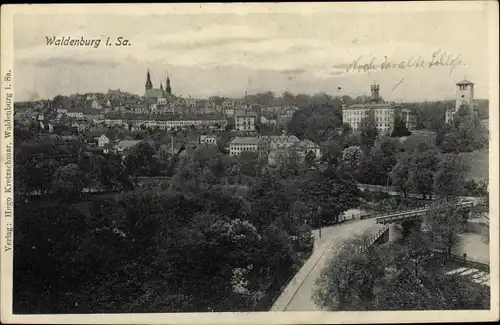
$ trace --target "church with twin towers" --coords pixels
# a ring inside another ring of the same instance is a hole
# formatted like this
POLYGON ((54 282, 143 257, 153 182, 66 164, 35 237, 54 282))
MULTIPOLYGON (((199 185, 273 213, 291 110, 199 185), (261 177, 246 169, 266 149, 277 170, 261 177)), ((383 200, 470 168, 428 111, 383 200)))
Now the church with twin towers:
POLYGON ((170 81, 168 74, 166 74, 165 87, 164 89, 162 81, 160 81, 160 87, 158 88, 154 88, 151 79, 151 75, 149 70, 148 68, 147 72, 144 97, 151 100, 152 99, 156 101, 159 98, 168 98, 172 97, 172 93, 170 81))

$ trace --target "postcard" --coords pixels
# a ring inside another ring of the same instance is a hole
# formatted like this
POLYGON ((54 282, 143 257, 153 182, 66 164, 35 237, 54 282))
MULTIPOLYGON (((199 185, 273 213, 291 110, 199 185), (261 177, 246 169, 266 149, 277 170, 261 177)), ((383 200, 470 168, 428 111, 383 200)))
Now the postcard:
POLYGON ((54 4, 4 5, 1 9, 1 291, 1 321, 8 323, 139 324, 303 324, 490 321, 499 320, 498 117, 498 2, 488 1, 432 2, 160 4, 54 4))

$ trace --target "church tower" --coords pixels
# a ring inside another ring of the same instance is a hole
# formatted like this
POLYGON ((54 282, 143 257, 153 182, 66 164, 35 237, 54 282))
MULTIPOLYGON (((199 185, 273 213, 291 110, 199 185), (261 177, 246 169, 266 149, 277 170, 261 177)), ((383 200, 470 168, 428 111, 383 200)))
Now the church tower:
POLYGON ((147 80, 145 86, 146 91, 153 88, 153 86, 151 80, 149 69, 147 71, 147 80))
POLYGON ((171 95, 171 88, 169 76, 167 74, 166 84, 166 88, 165 88, 167 95, 171 95))

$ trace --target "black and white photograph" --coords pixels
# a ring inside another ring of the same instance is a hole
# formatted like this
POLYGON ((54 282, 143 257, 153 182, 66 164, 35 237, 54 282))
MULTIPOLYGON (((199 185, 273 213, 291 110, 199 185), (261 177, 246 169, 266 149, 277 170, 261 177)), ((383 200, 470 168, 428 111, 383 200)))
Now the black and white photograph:
POLYGON ((47 323, 305 324, 310 323, 499 320, 498 286, 498 2, 489 1, 429 2, 165 4, 2 5, 1 169, 2 213, 2 322, 47 323))

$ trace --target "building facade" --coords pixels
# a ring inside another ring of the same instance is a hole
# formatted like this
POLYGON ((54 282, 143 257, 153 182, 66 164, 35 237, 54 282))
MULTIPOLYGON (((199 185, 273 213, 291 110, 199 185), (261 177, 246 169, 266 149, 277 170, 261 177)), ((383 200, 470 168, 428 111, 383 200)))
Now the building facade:
POLYGON ((208 135, 201 135, 200 138, 200 143, 203 144, 217 144, 217 140, 216 137, 208 135))
POLYGON ((450 109, 446 111, 445 119, 446 123, 450 122, 453 118, 458 112, 461 106, 467 106, 473 113, 475 109, 474 96, 474 83, 471 82, 465 79, 465 80, 461 81, 456 84, 456 94, 455 107, 450 109))
POLYGON ((257 118, 257 114, 254 112, 248 111, 242 110, 244 111, 238 111, 235 115, 235 129, 238 131, 255 131, 255 124, 257 118))
POLYGON ((342 110, 343 120, 344 123, 348 123, 355 132, 360 129, 362 124, 365 119, 372 115, 376 124, 377 130, 382 134, 390 134, 394 127, 394 120, 396 115, 399 115, 406 124, 407 128, 410 130, 414 128, 415 124, 413 116, 410 110, 406 109, 401 105, 393 102, 387 103, 382 101, 379 96, 379 85, 371 85, 371 95, 364 104, 355 104, 348 106, 343 106, 342 110))
POLYGON ((267 155, 269 148, 268 143, 265 138, 253 137, 237 137, 230 142, 229 150, 231 156, 239 156, 243 152, 253 152, 257 153, 261 157, 267 155))
POLYGON ((281 108, 277 115, 277 123, 280 125, 286 125, 292 119, 293 115, 298 109, 298 107, 294 106, 283 106, 285 107, 281 108))

